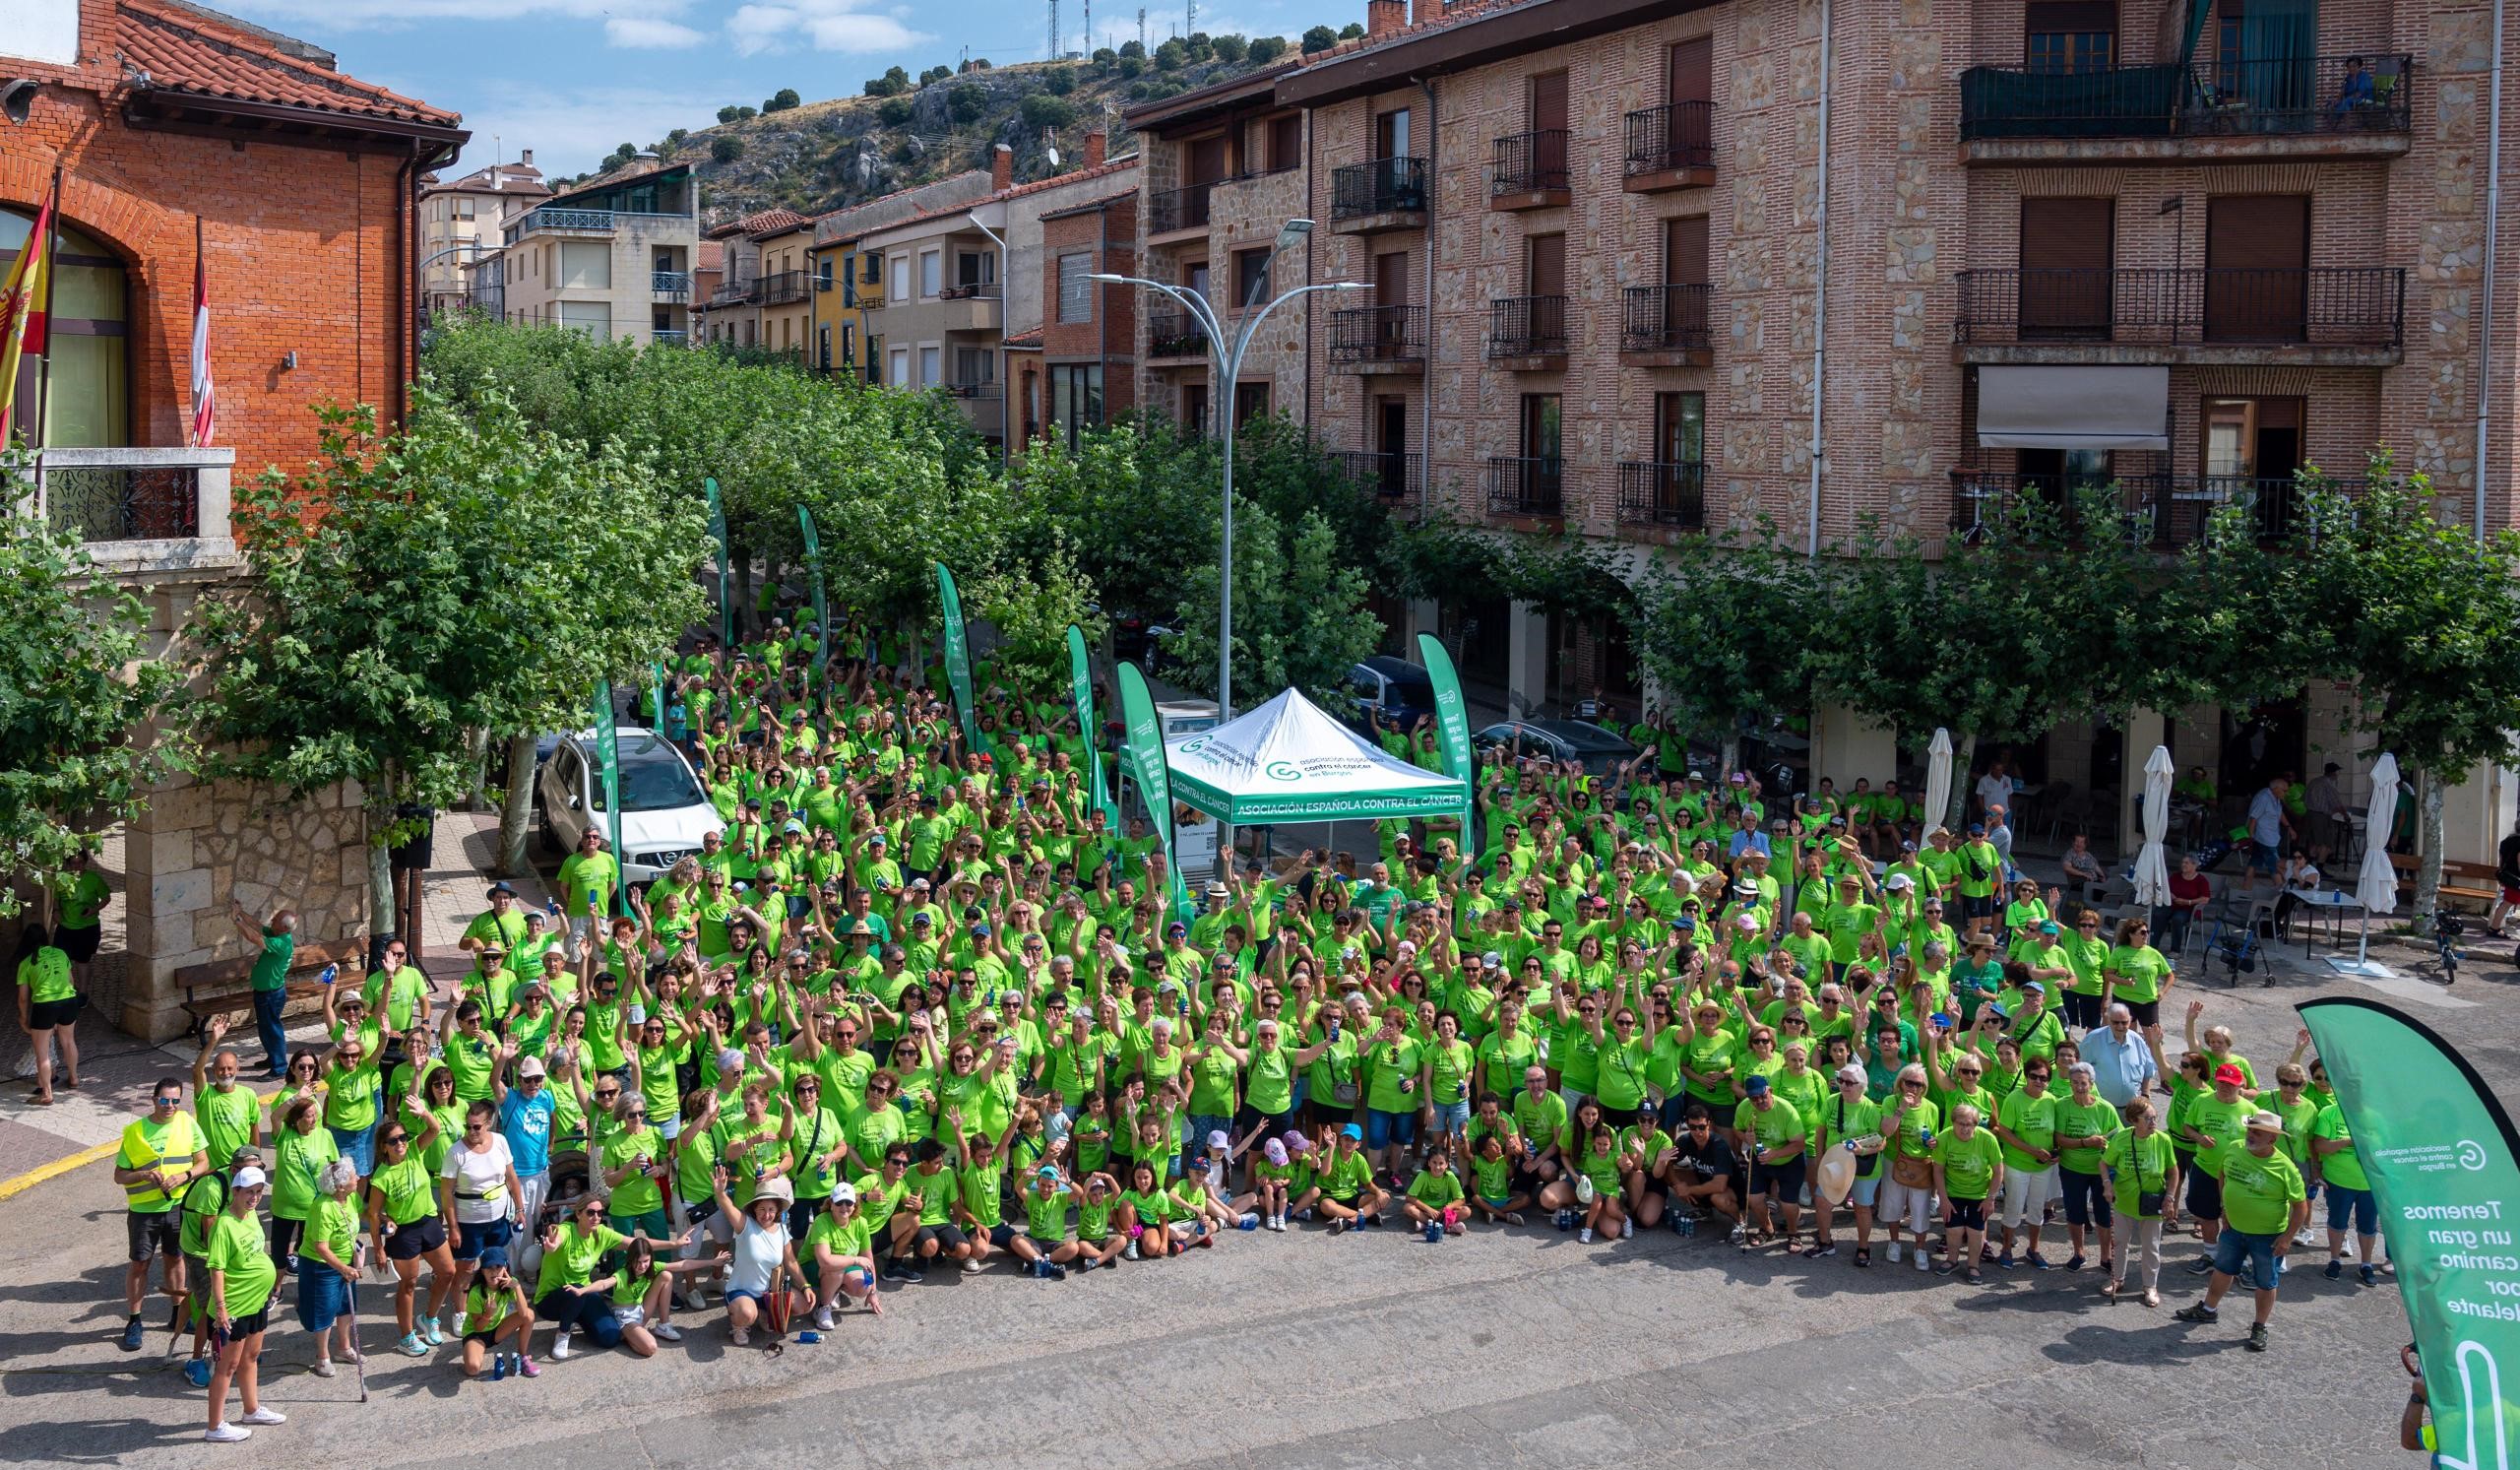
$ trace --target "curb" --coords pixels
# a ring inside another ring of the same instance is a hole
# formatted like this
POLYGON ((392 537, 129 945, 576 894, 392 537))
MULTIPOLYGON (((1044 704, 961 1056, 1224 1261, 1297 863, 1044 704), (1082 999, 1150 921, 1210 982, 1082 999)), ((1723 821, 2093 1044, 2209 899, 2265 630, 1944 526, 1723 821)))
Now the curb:
MULTIPOLYGON (((115 1155, 120 1149, 120 1139, 92 1146, 75 1153, 49 1162, 0 1182, 0 1201, 5 1201, 45 1182, 115 1155)), ((256 1093, 258 1107, 267 1107, 279 1094, 279 1089, 267 1094, 256 1093)))

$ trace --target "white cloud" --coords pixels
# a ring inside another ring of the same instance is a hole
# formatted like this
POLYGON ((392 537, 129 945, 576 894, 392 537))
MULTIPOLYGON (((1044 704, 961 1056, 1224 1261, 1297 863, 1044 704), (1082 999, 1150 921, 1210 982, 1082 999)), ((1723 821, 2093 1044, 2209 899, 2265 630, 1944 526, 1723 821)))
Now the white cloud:
POLYGON ((648 89, 632 87, 532 88, 512 83, 495 85, 465 107, 465 124, 474 137, 453 172, 487 165, 493 147, 512 161, 523 148, 535 149, 536 165, 547 175, 567 175, 590 169, 624 141, 643 148, 660 140, 674 127, 701 128, 714 124, 714 105, 703 102, 700 88, 648 89))
POLYGON ((850 53, 897 51, 935 40, 934 35, 914 31, 892 16, 867 13, 862 7, 866 0, 782 0, 778 3, 742 5, 729 20, 726 31, 738 55, 752 55, 801 40, 824 52, 850 53))
POLYGON ((628 48, 676 49, 696 45, 705 39, 704 32, 670 21, 642 17, 610 17, 604 23, 606 39, 612 46, 628 48))

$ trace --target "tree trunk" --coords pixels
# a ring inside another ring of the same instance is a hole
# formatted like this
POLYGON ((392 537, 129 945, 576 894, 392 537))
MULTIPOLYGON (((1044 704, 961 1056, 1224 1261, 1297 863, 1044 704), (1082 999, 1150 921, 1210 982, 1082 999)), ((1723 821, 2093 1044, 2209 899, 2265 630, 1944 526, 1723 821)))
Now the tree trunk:
POLYGON ((2419 918, 2438 912, 2444 840, 2443 823, 2444 794, 2442 784, 2429 770, 2417 773, 2423 787, 2420 805, 2419 862, 2412 913, 2419 918))
POLYGON ((391 868, 391 851, 384 839, 394 820, 396 783, 389 767, 376 787, 366 794, 367 849, 370 887, 369 904, 370 961, 371 969, 381 958, 385 943, 398 935, 398 919, 391 868))
POLYGON ((536 736, 521 734, 507 741, 507 764, 504 799, 494 873, 504 877, 522 876, 529 870, 528 843, 535 768, 536 736))
POLYGON ((733 547, 731 558, 734 595, 731 624, 738 638, 743 636, 746 626, 746 616, 754 603, 754 578, 750 549, 739 544, 733 547))
POLYGON ((1714 784, 1714 789, 1720 794, 1728 784, 1731 774, 1739 769, 1740 741, 1736 732, 1728 734, 1721 745, 1721 766, 1714 784))
POLYGON ((1957 836, 1966 832, 1966 818, 1971 777, 1977 740, 1974 734, 1963 734, 1955 746, 1950 790, 1946 810, 1941 817, 1942 824, 1957 836))

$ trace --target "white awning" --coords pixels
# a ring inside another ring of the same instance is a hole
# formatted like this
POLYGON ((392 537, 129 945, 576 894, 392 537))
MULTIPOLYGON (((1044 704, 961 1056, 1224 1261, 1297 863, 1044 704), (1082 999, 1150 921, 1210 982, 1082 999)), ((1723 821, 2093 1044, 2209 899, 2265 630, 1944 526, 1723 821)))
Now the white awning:
POLYGON ((2118 365, 2094 366, 1989 365, 1979 368, 1978 421, 1980 445, 1990 448, 2168 450, 2167 415, 2169 370, 2166 366, 2118 365))

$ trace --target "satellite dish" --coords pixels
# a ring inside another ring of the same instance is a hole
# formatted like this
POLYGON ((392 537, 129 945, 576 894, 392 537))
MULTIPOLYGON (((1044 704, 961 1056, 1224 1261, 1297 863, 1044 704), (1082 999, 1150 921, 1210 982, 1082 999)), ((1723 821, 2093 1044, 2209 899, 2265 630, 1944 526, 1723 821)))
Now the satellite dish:
POLYGON ((1046 149, 1046 158, 1049 164, 1055 168, 1060 164, 1060 155, 1054 145, 1046 149))

